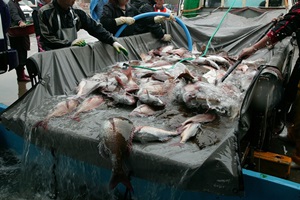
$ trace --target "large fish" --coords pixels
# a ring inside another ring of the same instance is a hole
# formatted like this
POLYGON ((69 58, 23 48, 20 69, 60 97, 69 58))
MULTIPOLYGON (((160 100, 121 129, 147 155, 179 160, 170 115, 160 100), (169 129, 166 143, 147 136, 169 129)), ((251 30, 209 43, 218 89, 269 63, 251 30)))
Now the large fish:
POLYGON ((144 92, 145 93, 139 93, 139 96, 138 97, 141 102, 148 105, 153 106, 159 106, 157 107, 165 106, 165 103, 158 97, 149 93, 146 89, 144 92))
POLYGON ((102 96, 98 96, 94 95, 94 96, 89 97, 82 102, 75 113, 70 117, 73 119, 77 121, 80 121, 79 114, 80 116, 80 113, 89 111, 100 106, 103 102, 104 104, 104 98, 103 100, 102 96))
POLYGON ((77 92, 76 97, 77 98, 84 98, 94 91, 99 87, 100 82, 95 80, 89 79, 83 79, 79 84, 76 89, 77 92))
POLYGON ((75 99, 68 99, 70 100, 66 100, 59 103, 53 108, 45 118, 46 119, 37 122, 33 127, 34 128, 41 126, 45 129, 49 128, 48 127, 48 123, 51 118, 58 117, 65 115, 69 113, 70 113, 76 109, 79 104, 79 101, 75 99))
POLYGON ((145 104, 140 104, 142 105, 137 106, 135 109, 130 112, 129 116, 136 116, 143 117, 150 116, 154 115, 156 111, 152 109, 149 105, 145 104))
POLYGON ((99 152, 103 157, 110 158, 112 166, 112 175, 109 184, 109 189, 112 190, 120 183, 124 184, 129 191, 133 191, 133 188, 127 175, 126 175, 124 162, 129 156, 132 144, 133 135, 134 127, 133 123, 128 119, 121 117, 114 117, 107 120, 103 121, 103 127, 99 130, 103 131, 99 135, 100 141, 99 146, 99 152))
POLYGON ((149 142, 158 141, 164 142, 170 139, 175 136, 179 135, 179 133, 175 131, 169 131, 162 129, 149 126, 140 126, 135 128, 134 135, 133 139, 139 141, 143 143, 149 142))

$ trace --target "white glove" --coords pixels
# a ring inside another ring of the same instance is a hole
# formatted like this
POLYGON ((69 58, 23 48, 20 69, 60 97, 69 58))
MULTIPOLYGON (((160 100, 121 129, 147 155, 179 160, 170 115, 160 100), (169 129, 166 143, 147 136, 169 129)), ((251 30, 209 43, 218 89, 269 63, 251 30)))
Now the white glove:
POLYGON ((154 22, 157 23, 163 23, 165 20, 170 21, 174 21, 172 22, 176 21, 175 17, 171 14, 170 15, 168 18, 163 16, 155 16, 154 18, 154 22))
POLYGON ((119 43, 118 42, 114 42, 113 45, 113 46, 117 51, 119 54, 121 50, 126 56, 128 55, 128 51, 119 43))
POLYGON ((126 23, 128 25, 132 25, 135 21, 136 20, 132 17, 120 17, 115 19, 117 27, 118 26, 126 23))
POLYGON ((169 34, 164 34, 163 38, 161 40, 166 42, 170 42, 172 40, 172 36, 169 34))
POLYGON ((71 46, 81 46, 82 47, 86 45, 86 43, 84 39, 76 39, 72 42, 71 46))

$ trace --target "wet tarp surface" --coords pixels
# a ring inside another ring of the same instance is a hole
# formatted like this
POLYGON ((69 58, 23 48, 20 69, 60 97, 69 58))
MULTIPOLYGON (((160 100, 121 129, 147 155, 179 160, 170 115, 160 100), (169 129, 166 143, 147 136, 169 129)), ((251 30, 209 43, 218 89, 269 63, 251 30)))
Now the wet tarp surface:
MULTIPOLYGON (((149 117, 145 118, 128 116, 132 109, 124 106, 114 108, 110 107, 101 107, 90 112, 83 114, 80 122, 75 121, 66 116, 50 120, 48 130, 40 128, 31 130, 31 126, 36 122, 44 118, 55 105, 75 93, 76 86, 82 79, 108 70, 114 63, 128 60, 121 54, 117 54, 111 46, 96 42, 83 47, 75 47, 35 54, 30 59, 31 63, 35 63, 41 78, 40 82, 12 105, 7 108, 1 116, 2 121, 5 126, 18 134, 30 139, 34 143, 40 146, 53 149, 64 154, 83 161, 103 167, 110 168, 110 161, 101 157, 98 151, 99 138, 97 136, 101 133, 102 121, 110 117, 123 117, 128 118, 136 125, 150 125, 159 128, 166 128, 166 124, 173 123, 168 119, 149 117)), ((130 168, 133 176, 187 190, 201 192, 207 192, 224 195, 238 195, 242 191, 241 168, 238 147, 237 134, 243 130, 238 130, 238 117, 232 119, 220 116, 218 122, 213 125, 213 130, 220 139, 216 144, 200 150, 198 146, 191 142, 186 143, 183 147, 169 145, 180 140, 178 136, 165 143, 158 142, 142 144, 134 141, 130 159, 130 168)), ((208 50, 212 55, 221 49, 232 55, 238 55, 241 49, 253 43, 266 32, 272 19, 277 16, 283 11, 274 11, 255 18, 248 19, 231 14, 227 16, 218 32, 212 41, 212 47, 208 50)), ((183 19, 191 34, 193 42, 197 43, 198 48, 207 43, 224 14, 222 11, 205 17, 189 19, 183 19)), ((166 45, 157 40, 149 33, 118 39, 129 51, 129 60, 140 59, 141 53, 146 53, 150 50, 166 45)), ((288 42, 283 42, 270 51, 266 50, 259 51, 252 59, 264 57, 271 65, 280 67, 284 65, 280 56, 284 55, 288 49, 288 42)), ((187 48, 187 40, 182 28, 177 24, 166 24, 166 28, 173 36, 172 44, 178 48, 183 47, 187 48)))

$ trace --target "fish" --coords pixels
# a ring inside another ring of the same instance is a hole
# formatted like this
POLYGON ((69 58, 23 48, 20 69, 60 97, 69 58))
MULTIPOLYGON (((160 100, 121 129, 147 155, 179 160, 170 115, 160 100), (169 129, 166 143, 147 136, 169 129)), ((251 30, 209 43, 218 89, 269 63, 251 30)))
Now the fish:
POLYGON ((206 57, 207 59, 219 64, 223 65, 227 68, 231 67, 230 66, 230 65, 229 61, 222 57, 222 56, 213 55, 209 55, 206 57))
POLYGON ((98 147, 100 155, 106 158, 110 158, 111 163, 112 167, 112 175, 109 182, 109 190, 113 190, 121 182, 129 191, 133 192, 133 187, 130 181, 128 176, 125 171, 125 161, 129 158, 132 145, 133 134, 134 132, 134 127, 133 122, 126 118, 122 117, 112 117, 102 122, 101 132, 98 137, 100 141, 98 147))
POLYGON ((49 113, 45 118, 44 120, 39 121, 33 125, 33 128, 37 128, 39 126, 43 127, 46 131, 48 128, 48 123, 50 119, 56 117, 60 117, 69 113, 70 113, 76 109, 79 104, 79 101, 76 99, 69 99, 58 103, 49 113))
POLYGON ((201 124, 199 123, 190 123, 186 125, 185 125, 182 130, 182 132, 179 132, 181 136, 181 141, 180 139, 179 145, 185 144, 190 138, 195 136, 196 135, 201 132, 201 124))
POLYGON ((127 68, 129 69, 124 70, 124 73, 127 77, 128 81, 126 82, 125 83, 122 79, 121 80, 119 76, 115 76, 115 77, 117 81, 123 89, 127 92, 133 92, 139 90, 139 86, 138 85, 133 79, 132 74, 132 67, 127 68))
POLYGON ((212 60, 208 59, 204 57, 198 57, 193 60, 187 62, 190 62, 191 64, 202 65, 208 65, 214 68, 215 69, 219 70, 220 68, 218 64, 212 60))
POLYGON ((140 104, 142 105, 137 106, 135 109, 130 112, 129 116, 136 116, 143 117, 150 116, 154 115, 156 111, 152 109, 149 105, 145 104, 140 104))
POLYGON ((139 126, 135 128, 134 133, 133 140, 139 141, 142 143, 152 142, 157 141, 163 142, 167 141, 173 137, 178 136, 179 134, 178 132, 174 131, 169 131, 162 129, 149 126, 139 126))
POLYGON ((73 98, 84 98, 94 91, 99 87, 100 82, 98 81, 97 81, 90 79, 83 79, 79 84, 76 89, 77 93, 75 97, 73 98))
POLYGON ((125 91, 123 90, 121 90, 118 92, 107 93, 107 96, 112 98, 115 104, 134 105, 136 102, 136 100, 134 96, 130 94, 129 94, 125 91))
POLYGON ((192 117, 184 121, 181 125, 182 126, 184 126, 190 123, 205 123, 214 121, 216 119, 216 115, 215 114, 205 113, 203 114, 199 114, 192 117))
POLYGON ((82 102, 75 113, 71 116, 71 119, 78 121, 80 121, 80 116, 79 118, 80 113, 89 111, 100 106, 103 102, 104 104, 104 100, 102 96, 95 95, 90 97, 89 97, 82 102))
POLYGON ((143 93, 139 93, 140 95, 138 97, 139 101, 140 101, 145 104, 153 106, 159 106, 157 107, 165 106, 165 103, 158 97, 157 97, 154 95, 149 94, 148 90, 144 90, 146 91, 143 93))

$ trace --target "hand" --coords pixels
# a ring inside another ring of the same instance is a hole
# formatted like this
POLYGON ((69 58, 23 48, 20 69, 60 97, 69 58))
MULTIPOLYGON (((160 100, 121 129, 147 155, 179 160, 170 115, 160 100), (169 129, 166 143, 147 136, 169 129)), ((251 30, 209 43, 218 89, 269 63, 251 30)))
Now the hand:
POLYGON ((245 59, 254 54, 257 50, 254 46, 250 46, 252 47, 245 48, 243 49, 238 57, 238 59, 245 59))
POLYGON ((71 46, 80 46, 81 47, 86 46, 86 43, 84 39, 76 39, 72 42, 71 46))
POLYGON ((164 34, 163 38, 161 40, 165 42, 170 42, 172 40, 172 36, 169 34, 164 34))
POLYGON ((116 42, 115 43, 114 41, 113 46, 117 51, 119 54, 120 52, 121 51, 127 56, 128 56, 128 52, 120 43, 116 42))
POLYGON ((115 19, 117 27, 118 26, 126 23, 127 25, 131 25, 135 23, 135 19, 132 17, 120 17, 115 19))
POLYGON ((22 21, 19 22, 19 27, 26 27, 26 23, 22 21))
POLYGON ((170 21, 176 21, 175 17, 173 16, 175 15, 170 14, 170 16, 168 18, 164 16, 155 16, 154 18, 154 22, 157 23, 163 23, 165 20, 170 21))

